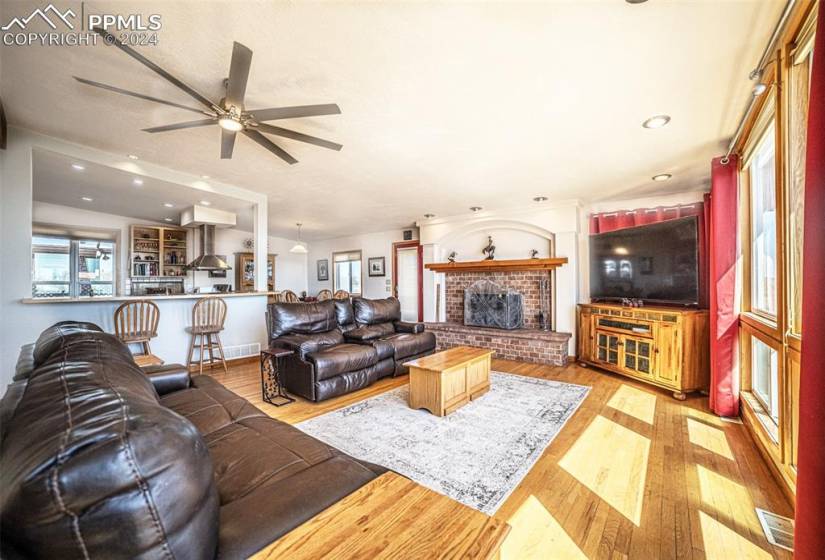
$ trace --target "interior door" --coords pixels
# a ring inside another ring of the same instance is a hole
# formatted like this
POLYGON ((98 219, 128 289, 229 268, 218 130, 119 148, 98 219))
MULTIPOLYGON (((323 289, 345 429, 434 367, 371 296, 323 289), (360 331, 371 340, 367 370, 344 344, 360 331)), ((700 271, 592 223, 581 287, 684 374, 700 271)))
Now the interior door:
POLYGON ((419 249, 417 245, 410 247, 396 247, 396 269, 395 288, 396 296, 400 301, 402 321, 414 322, 420 320, 419 313, 420 304, 419 281, 420 274, 419 267, 419 249))

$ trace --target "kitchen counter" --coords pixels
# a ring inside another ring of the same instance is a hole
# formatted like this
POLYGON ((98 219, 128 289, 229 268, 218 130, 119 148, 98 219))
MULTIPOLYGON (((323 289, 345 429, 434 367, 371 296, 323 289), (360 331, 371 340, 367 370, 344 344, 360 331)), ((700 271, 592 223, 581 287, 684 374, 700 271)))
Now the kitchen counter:
POLYGON ((197 299, 212 296, 218 296, 224 298, 277 295, 278 292, 266 291, 259 292, 231 292, 227 293, 213 292, 166 295, 123 296, 71 297, 47 298, 25 298, 21 300, 22 303, 29 304, 70 303, 92 303, 123 302, 141 300, 170 300, 197 299))

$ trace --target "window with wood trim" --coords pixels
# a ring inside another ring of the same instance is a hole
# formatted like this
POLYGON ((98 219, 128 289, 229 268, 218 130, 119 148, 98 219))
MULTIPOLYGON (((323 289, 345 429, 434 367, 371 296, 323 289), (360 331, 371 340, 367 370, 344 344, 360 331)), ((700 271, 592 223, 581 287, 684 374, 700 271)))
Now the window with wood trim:
POLYGON ((777 216, 776 161, 775 126, 771 123, 764 132, 747 164, 750 206, 750 264, 751 310, 776 320, 777 312, 777 216))
POLYGON ((333 283, 335 291, 342 290, 346 291, 352 295, 360 296, 362 291, 362 256, 361 251, 349 251, 347 252, 333 253, 333 283))

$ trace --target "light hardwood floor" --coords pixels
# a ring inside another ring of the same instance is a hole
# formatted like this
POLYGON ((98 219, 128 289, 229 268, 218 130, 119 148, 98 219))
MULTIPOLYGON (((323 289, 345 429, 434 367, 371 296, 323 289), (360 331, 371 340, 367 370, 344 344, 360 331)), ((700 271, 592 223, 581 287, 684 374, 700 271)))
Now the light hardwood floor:
MULTIPOLYGON (((669 393, 599 370, 572 365, 553 367, 493 359, 493 370, 592 386, 591 393, 495 516, 508 521, 512 528, 500 553, 503 559, 545 558, 632 559, 791 559, 791 554, 768 543, 761 531, 754 506, 792 517, 792 507, 773 478, 743 425, 723 421, 709 412, 706 397, 691 394, 685 402, 675 401, 669 393)), ((244 396, 271 416, 292 424, 408 383, 406 377, 387 379, 356 393, 316 404, 303 400, 278 408, 261 401, 260 373, 256 362, 232 366, 227 374, 215 371, 212 375, 230 389, 244 396)))

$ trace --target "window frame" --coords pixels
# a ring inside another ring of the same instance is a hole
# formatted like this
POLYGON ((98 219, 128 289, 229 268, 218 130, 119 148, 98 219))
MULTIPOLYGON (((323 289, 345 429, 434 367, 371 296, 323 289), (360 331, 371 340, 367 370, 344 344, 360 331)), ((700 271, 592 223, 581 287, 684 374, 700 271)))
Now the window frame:
POLYGON ((32 241, 31 257, 32 261, 30 273, 31 299, 43 300, 58 299, 67 297, 71 298, 86 297, 92 298, 111 297, 117 295, 118 276, 119 272, 118 244, 116 239, 96 238, 88 236, 81 236, 69 234, 47 233, 38 233, 37 228, 33 228, 31 237, 32 241), (65 240, 69 242, 69 281, 38 281, 34 279, 34 238, 45 238, 65 240), (112 281, 93 280, 83 281, 79 278, 80 246, 81 242, 100 243, 112 243, 111 257, 112 263, 112 281), (35 285, 65 285, 69 286, 67 296, 35 296, 35 285), (87 283, 93 285, 111 285, 111 295, 87 296, 80 296, 80 286, 87 283))
MULTIPOLYGON (((359 248, 354 250, 342 251, 333 252, 331 260, 332 276, 332 280, 333 292, 344 288, 342 288, 337 285, 338 278, 337 271, 337 266, 339 262, 357 262, 361 265, 359 266, 360 282, 360 292, 352 292, 351 290, 347 290, 351 296, 359 297, 363 295, 364 287, 364 278, 363 253, 359 248), (340 261, 336 261, 336 256, 347 255, 357 255, 357 258, 352 258, 340 261)), ((350 288, 352 283, 350 280, 350 288)), ((350 272, 352 268, 350 265, 350 272)))

